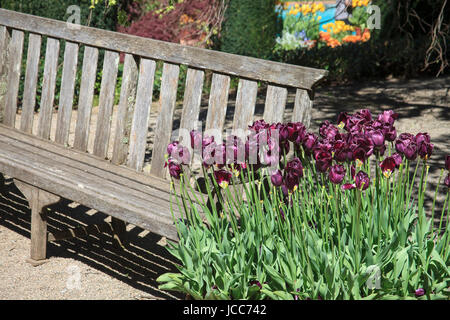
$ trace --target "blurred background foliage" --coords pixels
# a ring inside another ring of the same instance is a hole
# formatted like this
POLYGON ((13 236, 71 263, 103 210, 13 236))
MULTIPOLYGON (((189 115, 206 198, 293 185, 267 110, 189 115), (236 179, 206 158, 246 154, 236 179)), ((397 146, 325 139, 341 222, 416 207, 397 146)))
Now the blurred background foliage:
MULTIPOLYGON (((81 10, 81 24, 93 27, 183 44, 310 67, 327 69, 329 71, 328 82, 349 82, 363 79, 384 78, 390 76, 404 78, 422 76, 435 76, 448 74, 449 68, 448 62, 449 58, 448 47, 450 40, 448 0, 380 0, 364 1, 364 3, 380 6, 381 12, 381 29, 370 30, 370 40, 359 42, 350 41, 331 46, 322 39, 314 40, 319 32, 308 30, 295 30, 295 38, 288 41, 304 41, 301 46, 280 46, 277 42, 285 32, 279 8, 286 5, 286 1, 266 0, 57 0, 0 0, 0 7, 31 14, 66 21, 72 13, 66 11, 70 5, 78 5, 81 10)), ((154 100, 158 100, 161 77, 160 62, 155 77, 154 100)), ((303 1, 298 7, 300 12, 303 4, 308 4, 312 7, 316 6, 316 12, 323 11, 319 1, 303 1)), ((184 86, 186 68, 182 67, 180 74, 180 89, 184 86)), ((101 52, 98 67, 98 80, 101 81, 102 57, 101 52)), ((57 104, 60 85, 60 77, 58 77, 55 103, 57 104)), ((318 25, 307 22, 297 22, 295 27, 302 26, 318 25)), ((119 69, 118 89, 121 83, 122 65, 119 69)), ((77 76, 76 92, 79 88, 80 69, 77 76)), ((83 52, 82 48, 79 55, 81 67, 83 52)), ((41 74, 43 73, 44 59, 41 59, 41 74)), ((62 69, 62 58, 63 50, 61 50, 60 69, 62 69)), ((44 55, 45 38, 41 50, 44 55)), ((40 99, 38 87, 37 107, 40 99)), ((236 86, 237 82, 233 80, 232 87, 236 86)), ((99 83, 95 92, 99 94, 99 83)), ((79 97, 75 91, 75 100, 79 97)), ((312 21, 319 21, 316 16, 312 21)), ((64 48, 63 41, 60 48, 64 48)), ((22 75, 24 76, 24 62, 22 75)))

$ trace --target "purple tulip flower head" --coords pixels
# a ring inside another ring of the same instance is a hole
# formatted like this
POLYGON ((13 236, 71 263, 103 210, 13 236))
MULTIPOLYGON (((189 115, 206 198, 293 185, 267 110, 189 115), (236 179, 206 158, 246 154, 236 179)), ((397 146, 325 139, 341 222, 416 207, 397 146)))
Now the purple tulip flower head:
POLYGON ((365 190, 369 187, 370 183, 370 179, 367 174, 363 171, 360 171, 356 174, 355 179, 355 187, 361 190, 365 190))
POLYGON ((178 144, 172 148, 170 156, 179 163, 184 164, 189 164, 191 159, 191 157, 190 152, 188 148, 181 145, 182 144, 178 144))
POLYGON ((420 289, 415 290, 415 295, 416 297, 420 297, 424 295, 425 295, 425 290, 422 288, 418 288, 420 289))
POLYGON ((172 155, 172 153, 174 149, 179 143, 178 141, 173 141, 173 142, 169 144, 167 148, 167 152, 170 158, 172 155))
POLYGON ((402 163, 402 157, 399 153, 396 153, 392 154, 392 156, 393 160, 394 158, 395 163, 395 167, 398 169, 402 163))
POLYGON ((429 159, 432 154, 432 153, 434 146, 430 141, 431 141, 430 136, 426 133, 418 133, 415 137, 415 142, 416 140, 418 154, 421 158, 426 160, 429 159))
POLYGON ((329 172, 329 178, 332 183, 336 184, 340 184, 343 180, 345 176, 346 172, 346 170, 344 167, 344 166, 338 164, 333 166, 332 166, 329 172))
POLYGON ((450 174, 449 172, 444 180, 444 185, 448 188, 450 189, 450 174))
POLYGON ((171 159, 169 159, 168 162, 166 162, 164 167, 168 167, 169 172, 170 176, 176 179, 179 179, 181 175, 182 171, 182 168, 180 164, 171 159))
POLYGON ((214 176, 217 182, 217 183, 221 188, 226 189, 228 186, 230 182, 232 177, 232 173, 226 170, 222 169, 221 170, 215 171, 214 172, 214 176))
POLYGON ((373 130, 368 133, 370 138, 372 141, 375 148, 379 148, 383 146, 384 146, 385 140, 385 138, 382 131, 380 130, 373 130))
POLYGON ((299 183, 301 177, 303 177, 303 167, 301 162, 299 158, 294 158, 286 164, 286 166, 284 170, 284 178, 286 185, 286 186, 290 191, 294 190, 299 183))
POLYGON ((283 176, 281 171, 280 170, 276 170, 271 176, 271 181, 274 186, 278 187, 282 185, 283 183, 283 176))
POLYGON ((385 177, 388 178, 389 178, 396 167, 396 162, 394 158, 394 157, 390 156, 392 157, 387 157, 381 162, 380 166, 385 177))
POLYGON ((393 125, 398 116, 399 115, 392 110, 384 111, 384 112, 378 116, 378 120, 384 123, 388 123, 389 125, 393 125))
POLYGON ((316 168, 318 171, 323 173, 326 172, 331 165, 332 163, 332 155, 331 151, 323 150, 316 153, 315 154, 315 162, 316 168))

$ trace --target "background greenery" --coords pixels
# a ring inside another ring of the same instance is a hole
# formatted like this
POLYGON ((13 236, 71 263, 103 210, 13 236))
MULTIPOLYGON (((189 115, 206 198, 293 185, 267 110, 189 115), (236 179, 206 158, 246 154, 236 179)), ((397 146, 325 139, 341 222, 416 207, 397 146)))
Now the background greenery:
POLYGON ((220 40, 220 50, 226 52, 261 58, 271 58, 277 34, 281 33, 282 25, 281 19, 275 11, 275 0, 231 0, 225 15, 225 20, 222 29, 222 34, 220 40))

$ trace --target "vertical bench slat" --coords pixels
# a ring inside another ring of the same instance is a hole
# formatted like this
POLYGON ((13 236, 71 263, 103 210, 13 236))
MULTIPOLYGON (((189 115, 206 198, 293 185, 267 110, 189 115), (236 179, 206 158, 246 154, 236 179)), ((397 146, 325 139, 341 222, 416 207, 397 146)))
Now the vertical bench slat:
POLYGON ((60 96, 55 142, 65 145, 68 143, 70 126, 72 111, 76 76, 78 57, 78 43, 66 42, 64 57, 64 63, 62 77, 60 96))
MULTIPOLYGON (((156 62, 148 59, 141 59, 139 71, 139 80, 137 88, 136 101, 135 109, 133 114, 132 125, 130 135, 130 150, 127 165, 137 171, 141 171, 143 167, 147 142, 148 127, 152 98, 154 77, 156 66, 156 62)), ((162 82, 161 93, 164 87, 164 86, 162 82)))
POLYGON ((183 108, 181 117, 180 128, 186 129, 190 131, 195 129, 195 125, 199 118, 200 109, 203 86, 204 80, 204 71, 195 69, 191 69, 189 68, 187 72, 185 92, 184 93, 183 108))
POLYGON ((116 84, 119 60, 119 53, 111 51, 106 51, 104 58, 103 69, 99 101, 99 107, 93 152, 97 157, 106 158, 107 154, 110 135, 111 121, 112 116, 116 84))
POLYGON ((134 55, 126 54, 125 57, 122 79, 122 83, 116 125, 116 134, 114 140, 112 163, 115 164, 121 164, 125 163, 127 158, 132 118, 134 108, 136 100, 136 93, 138 74, 137 64, 134 55))
POLYGON ((52 113, 53 109, 55 92, 56 81, 60 44, 59 39, 47 38, 46 54, 45 59, 44 73, 41 96, 41 101, 39 113, 39 117, 38 136, 44 139, 49 139, 50 137, 52 113))
POLYGON ((85 152, 87 151, 89 135, 89 127, 90 123, 93 100, 97 69, 98 57, 99 52, 97 48, 86 46, 84 50, 82 74, 78 107, 77 112, 77 119, 75 131, 74 146, 75 149, 85 152))
POLYGON ((240 79, 238 86, 235 109, 233 124, 233 129, 247 129, 249 124, 252 122, 255 108, 257 95, 258 83, 255 81, 240 79))
POLYGON ((206 122, 206 130, 214 129, 221 134, 224 126, 227 107, 228 99, 228 95, 230 83, 230 77, 226 75, 218 74, 213 74, 209 101, 208 112, 206 122))
POLYGON ((297 89, 296 93, 294 109, 292 119, 293 122, 302 122, 306 127, 310 127, 312 109, 313 105, 314 95, 314 90, 306 91, 308 90, 297 89))
POLYGON ((8 126, 14 127, 15 123, 17 107, 17 103, 19 88, 19 84, 21 71, 22 55, 24 39, 24 32, 16 30, 13 30, 9 46, 8 58, 9 62, 8 67, 8 81, 7 88, 5 105, 4 124, 8 126))
POLYGON ((165 63, 163 69, 163 75, 161 85, 160 108, 155 131, 154 146, 152 151, 151 174, 161 177, 165 177, 165 172, 164 167, 166 150, 171 138, 173 117, 176 103, 177 92, 179 72, 179 66, 173 64, 165 63))
POLYGON ((34 113, 36 101, 36 93, 39 69, 40 52, 42 39, 41 35, 33 34, 29 34, 29 40, 27 56, 27 62, 24 86, 22 110, 21 121, 20 126, 20 130, 31 134, 32 132, 34 113))
POLYGON ((271 123, 275 123, 283 121, 284 112, 287 98, 287 92, 288 94, 287 88, 269 85, 267 91, 265 107, 263 118, 266 122, 271 123))
POLYGON ((0 26, 0 123, 3 123, 6 98, 7 89, 8 81, 7 82, 8 76, 8 70, 7 66, 8 56, 8 48, 10 40, 10 34, 8 30, 5 26, 0 26))

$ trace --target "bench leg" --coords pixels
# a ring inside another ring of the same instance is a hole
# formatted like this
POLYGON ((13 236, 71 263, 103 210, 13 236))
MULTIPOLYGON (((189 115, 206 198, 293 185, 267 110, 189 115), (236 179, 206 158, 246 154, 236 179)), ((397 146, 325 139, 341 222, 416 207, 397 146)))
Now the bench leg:
POLYGON ((60 197, 20 181, 14 180, 17 187, 24 195, 27 199, 31 208, 31 245, 30 258, 26 261, 35 266, 37 266, 47 262, 46 258, 47 240, 47 222, 46 207, 59 201, 60 197))
POLYGON ((126 247, 127 242, 127 238, 126 223, 118 218, 112 217, 111 223, 113 239, 113 244, 116 248, 123 249, 126 247))

